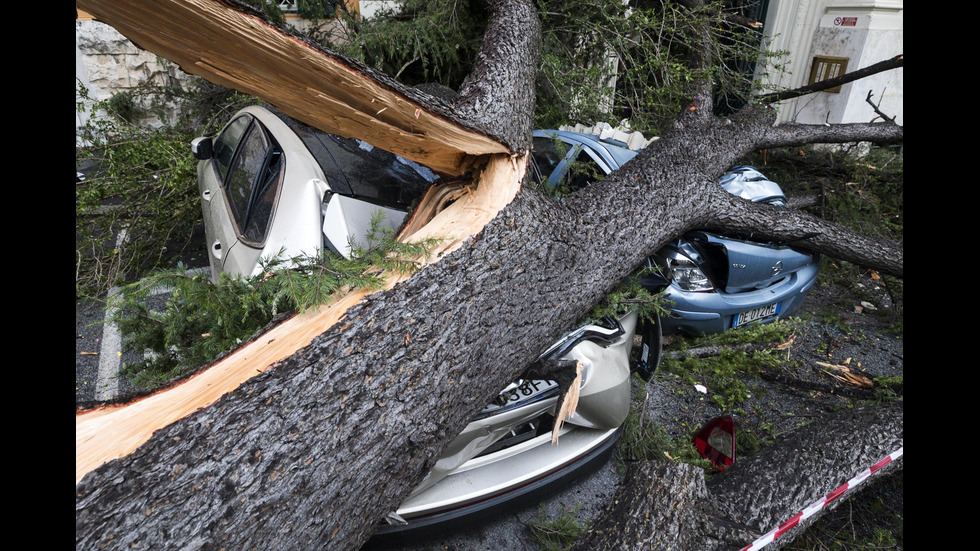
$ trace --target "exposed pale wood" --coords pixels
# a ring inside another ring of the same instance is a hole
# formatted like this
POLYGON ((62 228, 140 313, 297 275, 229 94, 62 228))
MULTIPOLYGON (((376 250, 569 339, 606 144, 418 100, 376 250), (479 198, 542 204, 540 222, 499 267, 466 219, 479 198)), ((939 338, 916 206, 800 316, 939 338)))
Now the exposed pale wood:
POLYGON ((129 404, 111 406, 76 414, 76 483, 88 472, 106 462, 129 454, 150 437, 153 432, 199 409, 215 403, 220 397, 246 380, 261 373, 307 344, 318 334, 338 321, 347 309, 369 293, 365 291, 356 291, 314 312, 291 318, 211 367, 172 387, 129 404))
MULTIPOLYGON (((465 238, 478 232, 504 207, 511 202, 520 188, 520 184, 524 177, 528 160, 527 156, 494 155, 487 164, 479 177, 479 185, 452 203, 438 213, 420 229, 410 234, 406 234, 405 238, 420 239, 433 238, 441 240, 442 244, 436 249, 436 254, 441 256, 456 249, 465 238)), ((415 210, 419 212, 427 210, 424 205, 415 210)))
MULTIPOLYGON (((372 292, 358 289, 311 313, 294 316, 214 365, 179 384, 130 404, 102 408, 76 414, 76 484, 85 474, 106 462, 130 454, 157 430, 199 409, 209 406, 250 378, 263 372, 310 343, 314 337, 339 321, 350 307, 372 292)), ((467 238, 477 232, 511 201, 518 190, 526 167, 526 157, 519 162, 509 155, 497 155, 492 159, 480 177, 475 190, 461 194, 452 205, 411 235, 403 235, 402 239, 436 238, 439 244, 429 260, 434 261, 456 248, 467 238)), ((390 273, 385 288, 389 289, 407 276, 390 273)), ((435 195, 429 200, 440 201, 435 195)))
POLYGON ((316 128, 346 137, 355 137, 447 174, 459 175, 482 163, 486 154, 510 152, 508 148, 497 141, 414 101, 395 89, 363 76, 361 68, 281 31, 263 20, 215 0, 151 0, 135 3, 104 0, 77 0, 76 5, 98 19, 111 16, 113 26, 139 46, 174 61, 185 71, 266 100, 284 112, 316 128))

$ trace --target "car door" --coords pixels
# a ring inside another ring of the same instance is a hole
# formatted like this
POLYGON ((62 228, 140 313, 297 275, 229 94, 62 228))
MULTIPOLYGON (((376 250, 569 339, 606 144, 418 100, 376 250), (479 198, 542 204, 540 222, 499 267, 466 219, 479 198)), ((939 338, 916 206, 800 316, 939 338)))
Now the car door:
POLYGON ((216 140, 214 157, 200 177, 208 250, 213 280, 223 271, 250 276, 262 252, 268 227, 278 195, 284 169, 281 149, 263 126, 251 116, 243 115, 231 121, 216 140))
POLYGON ((237 241, 231 219, 226 206, 222 182, 232 163, 235 153, 251 122, 250 117, 243 115, 231 120, 214 141, 214 152, 211 158, 200 163, 198 167, 198 179, 202 202, 202 208, 212 280, 216 281, 223 268, 225 254, 237 241))

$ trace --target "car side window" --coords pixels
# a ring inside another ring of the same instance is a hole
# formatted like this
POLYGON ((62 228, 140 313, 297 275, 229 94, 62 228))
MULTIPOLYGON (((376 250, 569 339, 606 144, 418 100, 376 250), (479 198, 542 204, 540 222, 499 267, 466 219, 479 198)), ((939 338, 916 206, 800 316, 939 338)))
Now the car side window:
POLYGON ((592 182, 600 180, 604 177, 605 173, 594 159, 584 149, 579 151, 577 155, 568 166, 568 170, 559 187, 559 192, 560 196, 565 196, 575 192, 592 182))
POLYGON ((245 224, 243 233, 245 242, 262 243, 265 239, 265 234, 272 216, 276 199, 284 171, 283 154, 274 144, 265 161, 265 167, 260 174, 255 186, 245 224))
POLYGON ((214 156, 215 166, 219 174, 220 180, 224 181, 228 174, 228 170, 232 162, 239 143, 243 135, 248 128, 250 122, 250 118, 246 116, 241 116, 233 120, 218 137, 214 145, 214 156))
MULTIPOLYGON (((224 174, 223 183, 226 201, 242 241, 256 245, 263 243, 283 175, 283 156, 280 148, 257 121, 253 122, 244 117, 233 122, 222 135, 222 141, 228 135, 228 143, 221 146, 229 149, 237 134, 240 138, 236 141, 237 145, 223 169, 221 160, 217 164, 217 169, 224 174), (244 129, 237 124, 244 120, 244 129)), ((222 151, 227 157, 227 150, 222 151)))
POLYGON ((547 181, 567 152, 567 149, 563 147, 564 143, 554 139, 541 137, 534 137, 533 144, 532 158, 537 167, 539 175, 543 181, 538 183, 543 184, 547 181))

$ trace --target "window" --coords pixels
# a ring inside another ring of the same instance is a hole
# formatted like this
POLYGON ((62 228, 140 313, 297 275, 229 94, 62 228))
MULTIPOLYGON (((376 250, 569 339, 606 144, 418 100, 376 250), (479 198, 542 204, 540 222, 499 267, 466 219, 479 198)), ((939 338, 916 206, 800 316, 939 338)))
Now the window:
POLYGON ((371 145, 360 140, 319 133, 320 139, 343 174, 332 175, 327 165, 324 170, 334 191, 341 192, 346 191, 351 196, 381 205, 404 209, 422 197, 438 177, 428 168, 371 145), (345 190, 340 185, 341 177, 349 189, 345 190))
POLYGON ((214 152, 215 166, 219 174, 219 180, 224 181, 228 174, 228 170, 231 164, 238 145, 250 122, 250 118, 246 116, 242 116, 229 123, 214 144, 214 152))
POLYGON ((265 239, 265 235, 273 210, 284 171, 282 153, 277 143, 268 136, 262 126, 248 117, 241 117, 230 123, 219 139, 216 148, 215 165, 221 177, 228 207, 242 241, 253 244, 261 244, 265 239))
MULTIPOLYGON (((814 84, 826 80, 841 76, 846 73, 848 58, 824 56, 816 56, 813 60, 808 84, 814 84)), ((841 89, 841 85, 823 91, 831 93, 839 93, 841 89)))
POLYGON ((605 176, 605 172, 588 151, 580 146, 572 146, 557 138, 534 137, 532 156, 536 169, 536 176, 544 183, 540 190, 551 197, 565 197, 586 186, 590 182, 600 180, 605 176), (573 149, 569 155, 569 148, 573 149))

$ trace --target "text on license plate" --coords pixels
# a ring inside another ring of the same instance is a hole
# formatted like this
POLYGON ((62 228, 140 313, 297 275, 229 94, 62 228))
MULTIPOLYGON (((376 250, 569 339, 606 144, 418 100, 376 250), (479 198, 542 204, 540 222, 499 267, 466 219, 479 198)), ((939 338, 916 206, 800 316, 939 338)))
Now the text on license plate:
POLYGON ((732 327, 737 327, 756 321, 774 316, 779 313, 781 302, 778 302, 771 304, 740 313, 735 316, 732 327))
POLYGON ((516 383, 511 385, 506 389, 489 405, 483 411, 485 413, 505 407, 509 407, 524 402, 528 402, 550 391, 558 386, 555 381, 545 380, 521 380, 516 383))

